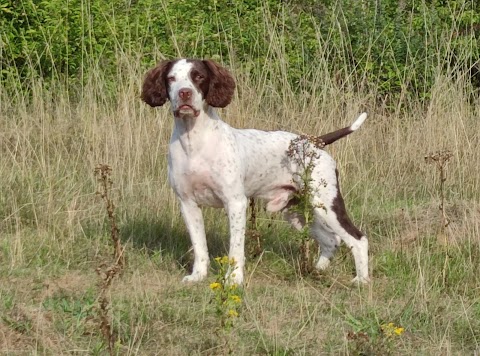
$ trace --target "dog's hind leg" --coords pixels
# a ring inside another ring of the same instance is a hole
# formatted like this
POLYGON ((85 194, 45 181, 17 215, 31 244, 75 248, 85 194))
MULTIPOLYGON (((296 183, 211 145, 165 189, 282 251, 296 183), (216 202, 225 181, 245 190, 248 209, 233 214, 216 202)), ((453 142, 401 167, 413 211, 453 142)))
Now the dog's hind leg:
POLYGON ((303 216, 302 215, 298 213, 293 211, 285 210, 283 215, 284 219, 290 223, 292 227, 293 227, 297 230, 300 231, 304 228, 305 224, 305 220, 303 216))
MULTIPOLYGON (((329 265, 330 261, 337 249, 340 243, 340 238, 332 232, 321 218, 316 217, 314 222, 311 224, 310 229, 311 234, 314 239, 320 245, 320 256, 316 266, 317 269, 322 270, 326 269, 329 265)), ((284 219, 288 221, 296 230, 301 231, 305 226, 305 218, 299 213, 288 210, 284 212, 284 219)))
POLYGON ((316 265, 316 269, 323 270, 327 268, 330 264, 330 260, 334 255, 340 243, 340 237, 335 234, 326 224, 320 217, 316 216, 315 220, 311 226, 311 232, 313 237, 318 243, 320 247, 320 255, 316 265))
POLYGON ((319 240, 322 253, 317 264, 317 268, 324 268, 329 265, 327 261, 335 251, 337 244, 339 238, 350 248, 354 258, 356 271, 356 276, 353 281, 358 282, 365 283, 369 281, 368 272, 368 241, 366 236, 355 227, 348 217, 346 213, 345 207, 339 191, 337 197, 333 199, 333 203, 331 207, 325 208, 321 207, 315 208, 315 218, 325 223, 326 226, 316 225, 316 230, 320 227, 328 233, 321 236, 319 240))
POLYGON ((368 242, 367 238, 351 221, 346 211, 344 201, 340 191, 338 177, 338 173, 331 161, 325 160, 319 162, 315 168, 312 184, 314 184, 316 194, 312 197, 312 205, 314 206, 315 224, 315 229, 323 229, 317 234, 317 238, 323 251, 317 266, 324 269, 328 264, 327 260, 333 255, 339 238, 350 248, 354 258, 356 271, 355 281, 364 283, 369 281, 368 272, 368 242))

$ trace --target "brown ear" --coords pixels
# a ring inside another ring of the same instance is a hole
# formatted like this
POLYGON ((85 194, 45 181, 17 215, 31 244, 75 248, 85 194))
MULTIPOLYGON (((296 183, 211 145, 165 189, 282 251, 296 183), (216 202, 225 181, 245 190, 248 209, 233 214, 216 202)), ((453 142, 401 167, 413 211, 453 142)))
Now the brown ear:
POLYGON ((163 61, 156 67, 148 71, 145 76, 142 89, 141 97, 143 101, 152 107, 161 106, 167 101, 168 97, 167 89, 166 84, 166 76, 171 67, 172 61, 163 61))
POLYGON ((234 79, 230 73, 226 69, 222 67, 218 64, 210 60, 204 60, 203 62, 208 68, 212 75, 210 79, 210 84, 209 88, 208 93, 205 99, 210 106, 222 108, 226 107, 231 101, 233 97, 235 87, 235 83, 234 79))

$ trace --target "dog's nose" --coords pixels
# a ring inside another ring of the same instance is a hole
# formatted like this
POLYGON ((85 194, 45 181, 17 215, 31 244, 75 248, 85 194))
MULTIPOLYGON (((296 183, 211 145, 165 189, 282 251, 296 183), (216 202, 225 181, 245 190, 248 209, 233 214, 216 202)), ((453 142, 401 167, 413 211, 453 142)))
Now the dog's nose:
POLYGON ((179 92, 179 97, 183 100, 187 100, 191 98, 192 94, 192 90, 188 88, 181 88, 179 92))

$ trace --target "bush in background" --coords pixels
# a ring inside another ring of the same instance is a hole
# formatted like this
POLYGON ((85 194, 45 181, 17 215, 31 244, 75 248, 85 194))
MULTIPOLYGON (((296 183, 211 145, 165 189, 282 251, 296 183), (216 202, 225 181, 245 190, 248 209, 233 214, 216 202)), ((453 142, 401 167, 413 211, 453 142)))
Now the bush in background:
MULTIPOLYGON (((479 65, 480 3, 472 0, 442 1, 387 0, 383 1, 334 0, 263 1, 165 0, 159 1, 147 0, 129 1, 73 0, 69 1, 9 0, 0 4, 0 67, 2 80, 12 77, 25 87, 25 78, 40 76, 44 78, 62 78, 71 83, 83 83, 92 69, 101 68, 107 78, 114 78, 120 67, 132 60, 140 61, 146 67, 151 66, 162 57, 209 57, 225 62, 239 62, 247 73, 251 68, 260 67, 267 61, 275 61, 278 72, 286 72, 287 81, 294 91, 313 89, 309 74, 319 65, 324 66, 332 79, 358 87, 373 86, 380 97, 414 94, 428 99, 437 70, 456 68, 458 73, 473 78, 476 88, 480 85, 479 65)), ((268 77, 275 73, 264 73, 268 77)))

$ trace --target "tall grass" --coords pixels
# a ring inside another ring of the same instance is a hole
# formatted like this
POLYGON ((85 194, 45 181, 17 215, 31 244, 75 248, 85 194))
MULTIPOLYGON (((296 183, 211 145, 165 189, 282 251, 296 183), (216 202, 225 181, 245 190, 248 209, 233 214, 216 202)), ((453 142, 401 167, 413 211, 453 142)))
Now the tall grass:
MULTIPOLYGON (((387 347, 387 352, 438 354, 451 354, 478 349, 480 341, 480 311, 478 265, 479 249, 480 154, 478 143, 480 103, 466 76, 452 68, 446 70, 441 58, 432 62, 438 74, 429 101, 401 94, 392 106, 378 100, 376 87, 357 85, 368 80, 358 68, 344 68, 343 81, 325 65, 330 59, 327 39, 320 39, 326 47, 315 65, 309 67, 301 91, 289 82, 281 33, 276 30, 279 19, 270 14, 265 21, 270 56, 261 67, 250 68, 237 62, 232 48, 230 61, 239 88, 232 105, 220 111, 222 118, 232 126, 320 134, 351 123, 358 113, 365 110, 370 116, 360 131, 328 148, 338 162, 343 191, 354 220, 370 238, 373 284, 363 290, 350 289, 344 282, 351 278, 352 266, 349 256, 340 251, 330 271, 319 280, 299 279, 295 269, 296 247, 288 227, 275 216, 259 215, 260 232, 266 237, 265 252, 258 261, 250 261, 244 318, 232 342, 239 354, 266 353, 312 354, 316 352, 354 354, 387 347), (437 172, 423 162, 426 154, 446 148, 454 155, 448 166, 446 186, 447 212, 452 219, 444 246, 436 241, 439 225, 437 172), (394 348, 379 342, 381 322, 396 321, 407 329, 406 336, 395 342, 394 348), (366 332, 369 338, 366 345, 345 337, 348 332, 366 332)), ((100 66, 88 71, 84 87, 71 87, 66 80, 30 78, 24 87, 11 82, 0 84, 0 229, 0 283, 2 352, 65 353, 80 349, 92 354, 104 348, 90 326, 94 265, 107 252, 108 235, 107 216, 96 196, 94 169, 99 162, 112 166, 119 227, 130 257, 126 275, 112 293, 114 322, 125 354, 150 354, 162 349, 169 354, 214 353, 218 344, 210 332, 215 324, 209 316, 208 284, 189 287, 177 285, 188 264, 188 239, 175 198, 167 183, 166 164, 167 147, 173 123, 168 106, 153 110, 139 100, 139 90, 146 68, 139 67, 138 55, 119 50, 117 78, 105 78, 100 66)), ((226 221, 221 212, 207 209, 205 215, 211 255, 218 256, 226 251, 227 235, 226 221)))

